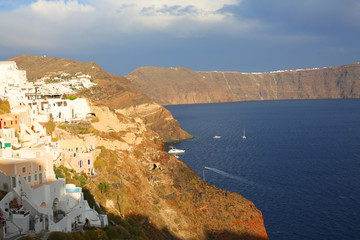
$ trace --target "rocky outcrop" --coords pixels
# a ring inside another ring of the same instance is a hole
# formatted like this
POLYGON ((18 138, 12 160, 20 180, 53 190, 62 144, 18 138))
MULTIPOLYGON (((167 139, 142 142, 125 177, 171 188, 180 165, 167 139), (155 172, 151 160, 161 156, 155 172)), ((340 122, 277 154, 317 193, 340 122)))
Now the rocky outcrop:
POLYGON ((207 103, 240 101, 263 100, 300 99, 354 98, 360 98, 360 63, 356 63, 337 67, 332 67, 320 69, 310 69, 261 73, 218 72, 201 72, 179 67, 172 68, 152 67, 140 67, 126 77, 145 94, 155 101, 163 105, 178 104, 207 103))
POLYGON ((135 216, 152 239, 268 239, 261 212, 249 201, 238 194, 219 189, 205 182, 183 162, 166 153, 163 143, 158 140, 157 135, 147 128, 143 121, 136 121, 124 115, 108 110, 104 107, 91 106, 91 108, 98 116, 100 122, 92 123, 93 127, 101 132, 97 143, 102 152, 95 163, 97 174, 88 186, 91 190, 100 204, 106 207, 107 211, 124 217, 135 216), (98 185, 106 181, 110 186, 108 191, 105 195, 100 193, 98 185), (122 126, 117 129, 113 128, 112 124, 122 126), (152 232, 151 227, 161 231, 152 232), (109 129, 102 127, 109 125, 109 129))

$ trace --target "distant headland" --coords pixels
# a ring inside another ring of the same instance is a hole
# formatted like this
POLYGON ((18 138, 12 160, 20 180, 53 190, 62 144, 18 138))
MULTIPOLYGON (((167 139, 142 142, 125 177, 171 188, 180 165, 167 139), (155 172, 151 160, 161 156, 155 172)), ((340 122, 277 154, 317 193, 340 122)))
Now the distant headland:
POLYGON ((353 98, 360 98, 360 63, 355 63, 341 66, 322 68, 287 70, 262 73, 251 73, 208 71, 193 71, 189 69, 180 67, 169 68, 157 67, 140 67, 126 77, 145 94, 156 102, 163 105, 182 104, 209 103, 263 100, 306 99, 330 99, 353 98))

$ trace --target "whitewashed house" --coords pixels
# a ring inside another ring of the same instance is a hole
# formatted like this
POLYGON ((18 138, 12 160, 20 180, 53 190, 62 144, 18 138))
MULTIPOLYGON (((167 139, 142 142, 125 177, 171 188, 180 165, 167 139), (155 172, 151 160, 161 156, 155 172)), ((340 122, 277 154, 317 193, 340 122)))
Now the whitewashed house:
POLYGON ((66 184, 64 179, 56 179, 53 172, 52 157, 48 146, 43 146, 39 148, 24 148, 17 150, 13 150, 10 148, 0 149, 0 190, 8 193, 5 196, 0 202, 0 214, 6 221, 3 232, 7 238, 32 231, 37 233, 41 231, 54 231, 71 232, 77 227, 83 225, 87 218, 91 226, 103 227, 108 225, 107 216, 98 214, 95 210, 91 209, 83 196, 82 189, 72 184, 66 184))
POLYGON ((60 179, 48 184, 44 184, 36 188, 31 188, 24 179, 14 175, 8 176, 0 171, 0 189, 8 192, 4 198, 0 202, 0 210, 2 217, 6 219, 4 230, 4 238, 14 237, 20 234, 25 234, 30 231, 37 233, 41 231, 54 231, 69 232, 73 231, 78 227, 84 225, 87 218, 91 226, 104 227, 108 225, 107 216, 99 214, 94 210, 89 207, 88 203, 83 196, 82 189, 72 184, 66 184, 64 179, 60 179), (3 186, 7 186, 5 189, 3 186))
POLYGON ((25 93, 35 91, 32 83, 27 82, 26 77, 26 71, 18 69, 15 61, 2 61, 0 64, 0 97, 9 101, 11 107, 16 106, 27 103, 27 99, 25 93))

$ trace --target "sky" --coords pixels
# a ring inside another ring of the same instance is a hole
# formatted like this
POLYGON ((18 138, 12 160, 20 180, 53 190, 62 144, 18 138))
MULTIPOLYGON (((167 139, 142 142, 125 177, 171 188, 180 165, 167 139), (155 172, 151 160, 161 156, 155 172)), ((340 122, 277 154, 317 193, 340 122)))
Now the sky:
POLYGON ((299 1, 283 0, 0 0, 0 60, 5 60, 23 54, 67 58, 80 61, 94 61, 107 71, 119 75, 127 75, 140 66, 174 67, 179 66, 201 71, 216 71, 265 72, 271 71, 334 66, 360 62, 360 0, 303 0, 299 1))

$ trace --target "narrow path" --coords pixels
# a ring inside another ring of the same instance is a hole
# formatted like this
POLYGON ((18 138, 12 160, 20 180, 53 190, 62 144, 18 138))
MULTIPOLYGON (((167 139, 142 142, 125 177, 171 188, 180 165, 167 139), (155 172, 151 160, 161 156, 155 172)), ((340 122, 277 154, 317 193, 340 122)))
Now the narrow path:
POLYGON ((234 94, 232 90, 230 85, 229 84, 228 79, 226 77, 224 72, 222 72, 222 74, 225 80, 229 90, 230 90, 231 93, 234 98, 234 94))

